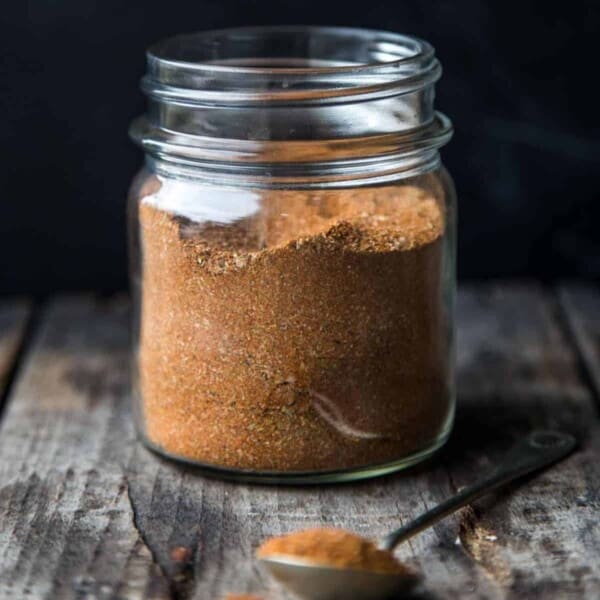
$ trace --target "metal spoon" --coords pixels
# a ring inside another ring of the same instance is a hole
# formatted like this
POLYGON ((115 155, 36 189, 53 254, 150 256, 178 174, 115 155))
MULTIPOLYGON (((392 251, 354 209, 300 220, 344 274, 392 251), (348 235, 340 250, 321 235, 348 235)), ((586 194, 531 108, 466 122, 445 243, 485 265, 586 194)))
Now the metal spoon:
MULTIPOLYGON (((399 544, 432 525, 436 522, 487 493, 511 481, 555 462, 569 454, 576 446, 576 439, 569 434, 556 431, 534 431, 509 451, 502 463, 492 470, 489 475, 464 488, 456 494, 406 525, 394 531, 379 541, 378 545, 380 549, 391 551, 399 544)), ((416 574, 411 576, 338 568, 316 563, 291 555, 279 555, 260 559, 260 563, 266 567, 274 577, 299 596, 316 600, 328 600, 343 599, 351 597, 355 600, 366 600, 388 598, 392 595, 406 592, 418 582, 419 578, 416 574)))

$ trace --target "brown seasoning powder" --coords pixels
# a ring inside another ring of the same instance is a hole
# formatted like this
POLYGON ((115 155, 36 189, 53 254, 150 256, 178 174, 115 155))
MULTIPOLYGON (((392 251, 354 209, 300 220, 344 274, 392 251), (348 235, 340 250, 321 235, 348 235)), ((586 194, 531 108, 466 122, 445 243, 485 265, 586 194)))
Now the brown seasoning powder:
MULTIPOLYGON (((440 434, 448 417, 446 334, 441 289, 444 213, 439 200, 417 188, 409 186, 322 191, 260 190, 260 212, 231 224, 198 223, 155 207, 151 201, 141 201, 142 294, 139 371, 145 432, 150 442, 168 453, 202 463, 236 469, 283 472, 339 469, 389 462, 425 448, 440 434)), ((154 193, 161 185, 151 177, 140 194, 154 193)))
POLYGON ((292 556, 296 558, 336 568, 346 568, 354 570, 365 570, 379 573, 398 574, 409 576, 415 576, 415 571, 397 560, 391 552, 378 549, 373 542, 357 535, 341 529, 331 528, 315 528, 292 533, 284 536, 271 538, 261 545, 256 554, 257 558, 275 558, 279 556, 292 556))

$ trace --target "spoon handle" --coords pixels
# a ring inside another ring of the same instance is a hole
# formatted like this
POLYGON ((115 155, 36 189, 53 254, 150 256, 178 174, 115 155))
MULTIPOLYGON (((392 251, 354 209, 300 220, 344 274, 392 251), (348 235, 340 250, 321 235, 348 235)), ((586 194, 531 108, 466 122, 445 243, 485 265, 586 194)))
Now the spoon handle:
POLYGON ((487 476, 462 489, 456 494, 404 526, 386 536, 379 544, 382 549, 391 550, 398 544, 415 535, 450 514, 480 497, 505 484, 526 474, 551 464, 568 455, 576 446, 576 439, 569 434, 556 431, 544 431, 540 430, 531 433, 508 452, 503 462, 499 465, 487 476))

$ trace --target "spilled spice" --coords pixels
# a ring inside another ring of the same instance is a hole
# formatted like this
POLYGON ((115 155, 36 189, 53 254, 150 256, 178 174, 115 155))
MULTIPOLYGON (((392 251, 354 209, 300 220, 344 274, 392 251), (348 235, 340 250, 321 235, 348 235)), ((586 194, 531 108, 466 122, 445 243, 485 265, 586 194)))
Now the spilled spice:
POLYGON ((284 536, 271 538, 264 542, 257 551, 257 558, 275 558, 279 556, 290 556, 305 561, 336 568, 343 568, 381 573, 414 576, 415 572, 409 567, 398 561, 391 552, 378 549, 372 541, 344 530, 335 528, 315 528, 292 533, 284 536))
POLYGON ((234 192, 248 197, 213 197, 184 182, 149 178, 141 189, 139 212, 142 259, 140 331, 138 365, 144 433, 151 444, 169 454, 224 468, 282 472, 341 469, 390 462, 428 447, 446 427, 450 413, 446 325, 442 294, 442 269, 445 214, 437 197, 411 186, 309 191, 271 190, 234 192), (227 206, 238 213, 226 215, 227 206))

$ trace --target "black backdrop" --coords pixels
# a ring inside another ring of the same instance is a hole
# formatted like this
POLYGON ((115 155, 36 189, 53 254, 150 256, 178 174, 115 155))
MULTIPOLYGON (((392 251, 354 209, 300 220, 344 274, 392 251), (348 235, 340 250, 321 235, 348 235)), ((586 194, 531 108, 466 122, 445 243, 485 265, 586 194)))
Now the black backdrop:
POLYGON ((126 286, 126 258, 124 200, 128 183, 142 158, 126 137, 129 121, 143 110, 143 99, 137 88, 144 66, 144 48, 153 41, 178 32, 250 24, 328 24, 390 29, 418 35, 434 43, 445 70, 438 89, 438 106, 453 119, 457 133, 442 155, 456 182, 460 201, 459 273, 461 278, 536 277, 548 280, 564 277, 600 277, 600 207, 598 189, 600 169, 600 131, 595 86, 598 75, 598 36, 600 32, 600 2, 573 0, 569 2, 453 0, 442 1, 410 0, 347 2, 299 0, 259 1, 211 0, 30 0, 26 17, 2 6, 0 48, 2 155, 0 174, 0 293, 45 293, 70 289, 116 290, 126 286))

